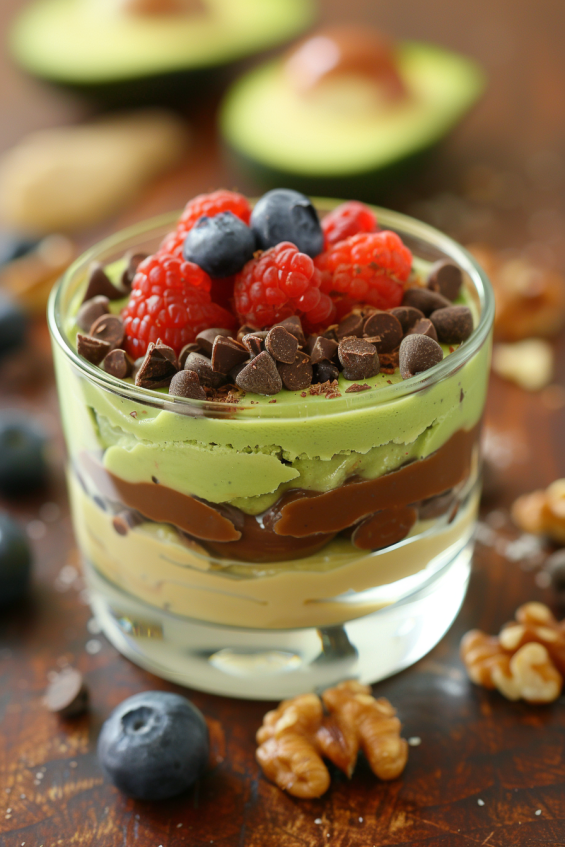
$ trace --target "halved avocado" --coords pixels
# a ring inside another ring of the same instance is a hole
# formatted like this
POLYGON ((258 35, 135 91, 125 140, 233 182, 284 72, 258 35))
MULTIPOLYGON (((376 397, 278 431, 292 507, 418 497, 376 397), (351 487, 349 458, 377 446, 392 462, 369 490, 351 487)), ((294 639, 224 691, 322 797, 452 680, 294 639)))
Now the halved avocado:
POLYGON ((13 55, 23 68, 35 76, 111 102, 126 102, 174 100, 180 96, 187 103, 210 75, 229 64, 287 41, 310 25, 315 13, 314 0, 201 0, 205 13, 190 15, 167 14, 159 15, 128 14, 120 12, 116 0, 34 0, 17 18, 10 36, 10 44, 13 55))
POLYGON ((317 108, 315 99, 302 97, 289 83, 284 59, 278 59, 255 68, 241 78, 228 90, 221 108, 220 120, 221 132, 232 161, 243 179, 262 189, 285 185, 309 194, 351 197, 374 200, 376 192, 411 172, 409 165, 414 165, 449 132, 480 95, 484 86, 484 76, 478 65, 466 58, 430 44, 407 42, 397 47, 398 70, 408 95, 384 111, 354 112, 344 115, 325 108, 317 108))

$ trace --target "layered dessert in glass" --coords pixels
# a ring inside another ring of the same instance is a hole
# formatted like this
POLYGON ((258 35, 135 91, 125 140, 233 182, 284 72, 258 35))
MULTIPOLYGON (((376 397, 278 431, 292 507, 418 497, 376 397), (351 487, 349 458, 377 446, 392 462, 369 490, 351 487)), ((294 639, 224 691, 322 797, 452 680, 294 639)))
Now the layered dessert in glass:
POLYGON ((350 678, 371 683, 414 662, 438 642, 457 614, 467 587, 479 493, 479 436, 488 380, 493 304, 489 282, 471 257, 452 240, 422 223, 389 211, 317 199, 314 213, 305 199, 265 195, 252 212, 231 192, 217 192, 210 200, 196 198, 181 217, 169 215, 121 233, 96 246, 75 263, 52 294, 49 313, 69 460, 69 485, 76 536, 83 557, 93 608, 108 638, 127 656, 155 673, 192 687, 235 696, 274 699, 350 678), (210 263, 209 238, 219 261, 210 263))

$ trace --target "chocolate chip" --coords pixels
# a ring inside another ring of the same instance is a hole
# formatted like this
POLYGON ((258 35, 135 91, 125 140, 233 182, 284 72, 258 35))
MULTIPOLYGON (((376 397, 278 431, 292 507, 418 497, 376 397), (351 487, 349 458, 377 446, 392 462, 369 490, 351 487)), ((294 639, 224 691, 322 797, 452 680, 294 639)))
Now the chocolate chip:
POLYGON ((410 306, 401 306, 389 310, 391 314, 395 316, 400 321, 404 335, 406 334, 416 322, 424 317, 424 313, 418 309, 410 306))
POLYGON ((418 334, 425 335, 434 339, 437 343, 438 339, 436 330, 430 319, 426 318, 421 318, 408 332, 408 334, 418 334))
POLYGON ((467 306, 450 306, 433 312, 430 318, 436 329, 439 341, 448 344, 458 344, 464 342, 471 334, 473 330, 473 319, 471 311, 467 306))
POLYGON ((284 327, 279 325, 272 328, 268 333, 265 339, 265 348, 273 357, 277 361, 282 363, 291 364, 294 362, 298 349, 298 339, 293 335, 284 327))
POLYGON ((352 313, 341 320, 337 327, 336 332, 337 339, 340 340, 346 337, 361 337, 363 333, 363 325, 364 321, 362 316, 356 313, 352 313))
POLYGON ((237 378, 240 372, 246 367, 249 362, 244 362, 237 365, 230 371, 229 376, 229 380, 237 385, 237 378))
POLYGON ((243 343, 243 338, 245 335, 252 334, 256 332, 255 328, 250 326, 251 325, 243 324, 238 330, 237 336, 236 340, 237 340, 243 343))
POLYGON ((206 400, 206 394, 200 383, 198 375, 194 370, 182 370, 174 375, 169 386, 169 394, 176 396, 199 400, 206 400))
POLYGON ((77 346, 77 352, 88 361, 95 365, 99 365, 100 363, 111 350, 110 344, 98 338, 94 338, 77 332, 76 340, 77 346))
POLYGON ((310 357, 312 364, 318 364, 324 361, 332 361, 335 357, 337 353, 338 347, 337 341, 320 336, 315 339, 311 348, 310 357))
POLYGON ((95 320, 90 328, 89 335, 109 343, 111 350, 122 346, 125 336, 123 321, 118 315, 106 315, 104 314, 95 320))
POLYGON ((299 345, 302 346, 305 344, 305 336, 299 316, 291 316, 273 326, 282 326, 292 335, 297 339, 299 345))
POLYGON ((443 357, 443 352, 439 344, 428 336, 412 334, 405 337, 400 345, 399 358, 399 365, 402 378, 407 379, 417 374, 425 371, 442 361, 443 357))
POLYGON ((101 264, 96 262, 90 266, 88 282, 84 297, 82 302, 84 303, 96 296, 105 296, 112 301, 125 297, 127 292, 114 286, 104 270, 101 264))
POLYGON ((133 370, 134 364, 123 349, 113 349, 105 358, 103 364, 104 370, 111 375, 121 379, 125 379, 130 376, 133 370))
POLYGON ((188 356, 191 352, 197 352, 200 350, 200 346, 196 342, 192 342, 187 344, 182 348, 178 358, 179 368, 184 368, 185 363, 188 356))
POLYGON ((236 380, 236 384, 242 389, 249 392, 265 395, 273 395, 278 393, 282 387, 282 380, 277 369, 275 362, 268 352, 263 351, 241 370, 236 380))
POLYGON ((313 369, 309 355, 299 350, 293 363, 288 363, 279 365, 279 371, 284 387, 291 391, 304 389, 311 385, 313 380, 313 369))
POLYGON ((138 267, 148 256, 148 254, 142 253, 128 253, 126 256, 127 265, 121 276, 121 285, 125 292, 131 291, 133 281, 137 272, 138 267))
POLYGON ((77 313, 76 320, 77 325, 85 332, 88 332, 95 320, 105 314, 109 314, 109 298, 103 295, 99 295, 87 301, 82 304, 77 313))
POLYGON ((201 331, 196 337, 196 342, 200 348, 206 355, 211 356, 213 345, 217 336, 230 337, 234 334, 227 329, 215 328, 211 328, 201 331))
POLYGON ((143 517, 137 512, 127 509, 129 510, 124 510, 113 517, 112 524, 114 529, 119 535, 126 536, 131 528, 132 529, 144 522, 143 517))
POLYGON ((184 369, 196 372, 202 385, 212 388, 217 388, 224 384, 226 380, 224 375, 220 373, 214 372, 210 359, 199 353, 192 353, 189 354, 185 362, 184 369))
POLYGON ((213 344, 211 362, 213 371, 227 376, 234 367, 243 362, 246 362, 249 358, 249 352, 243 345, 232 338, 227 338, 221 335, 217 335, 213 344))
POLYGON ((378 353, 374 345, 362 339, 350 337, 341 340, 339 344, 338 351, 339 359, 342 365, 344 377, 349 380, 356 380, 369 378, 378 374, 380 369, 379 358, 378 353))
POLYGON ((154 389, 161 387, 168 386, 172 378, 177 371, 178 367, 176 356, 172 348, 165 345, 150 343, 148 349, 135 378, 135 384, 140 387, 154 389))
POLYGON ((427 289, 426 288, 409 288, 405 290, 402 302, 402 306, 407 306, 419 309, 427 318, 434 311, 451 305, 450 301, 440 294, 427 289))
POLYGON ((249 351, 253 357, 259 355, 264 349, 264 341, 269 332, 265 331, 255 331, 242 337, 242 343, 249 351))
POLYGON ((440 294, 451 301, 455 300, 459 294, 461 287, 463 278, 461 269, 454 263, 448 260, 440 260, 435 263, 430 270, 427 280, 427 287, 431 290, 440 294))
POLYGON ((403 335, 402 325, 396 316, 384 311, 376 311, 369 316, 365 321, 363 328, 363 336, 380 337, 380 340, 374 342, 379 353, 388 353, 395 349, 401 342, 403 335))
POLYGON ((67 668, 56 676, 49 685, 44 698, 44 704, 49 711, 65 718, 75 717, 85 712, 87 708, 89 697, 88 690, 81 673, 73 668, 67 668))
POLYGON ((337 366, 330 362, 323 361, 314 366, 314 376, 313 383, 324 383, 328 381, 332 382, 339 378, 339 370, 337 366))

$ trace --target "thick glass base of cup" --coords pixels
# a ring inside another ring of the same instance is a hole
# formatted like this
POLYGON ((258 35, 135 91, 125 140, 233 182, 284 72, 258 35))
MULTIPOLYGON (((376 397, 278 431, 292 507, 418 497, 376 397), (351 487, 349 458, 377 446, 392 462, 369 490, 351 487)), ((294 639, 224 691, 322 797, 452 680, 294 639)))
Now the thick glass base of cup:
POLYGON ((432 575, 424 585, 401 600, 369 614, 335 626, 277 630, 225 627, 176 616, 141 602, 109 582, 85 562, 93 611, 107 637, 118 650, 134 662, 153 673, 182 685, 216 694, 247 699, 277 700, 328 687, 342 680, 354 678, 364 683, 374 683, 415 663, 434 647, 453 623, 467 591, 473 547, 472 532, 468 528, 439 560, 428 565, 432 575))

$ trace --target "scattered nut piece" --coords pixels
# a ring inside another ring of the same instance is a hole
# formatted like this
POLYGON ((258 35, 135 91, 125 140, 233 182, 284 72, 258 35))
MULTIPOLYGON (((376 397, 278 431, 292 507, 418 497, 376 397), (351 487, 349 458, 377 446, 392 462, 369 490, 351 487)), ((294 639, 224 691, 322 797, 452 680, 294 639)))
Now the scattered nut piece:
POLYGON ((565 622, 558 623, 547 606, 531 601, 519 607, 515 615, 515 620, 505 625, 498 636, 490 636, 478 630, 472 630, 465 635, 461 643, 461 657, 466 667, 470 679, 477 684, 489 689, 496 689, 508 699, 513 700, 523 699, 531 703, 551 703, 560 696, 565 672, 565 622))
POLYGON ((51 681, 44 698, 44 705, 49 711, 57 714, 63 718, 75 717, 85 712, 88 706, 89 693, 81 673, 73 668, 66 668, 51 681))
POLYGON ((383 780, 396 779, 404 770, 408 754, 408 743, 400 737, 401 725, 391 704, 385 698, 375 699, 369 687, 354 681, 347 681, 325 691, 322 696, 323 704, 319 697, 313 694, 302 695, 282 702, 276 710, 267 713, 257 734, 257 759, 267 777, 294 796, 302 798, 320 797, 330 786, 330 776, 322 757, 329 759, 350 778, 353 772, 359 749, 363 750, 374 773, 383 780))
POLYGON ((468 249, 485 269, 493 284, 496 304, 495 325, 495 334, 498 339, 506 341, 516 341, 533 337, 551 337, 556 335, 565 321, 565 282, 560 274, 552 270, 536 265, 524 257, 515 257, 507 260, 483 245, 470 245, 468 249))
POLYGON ((533 534, 547 535, 558 544, 565 545, 565 478, 554 481, 546 490, 539 490, 523 495, 516 500, 512 507, 512 516, 515 522, 523 531, 533 534))
POLYGON ((540 339, 529 339, 513 344, 498 344, 494 346, 492 365, 493 369, 500 377, 514 382, 525 390, 532 391, 538 391, 550 384, 553 378, 554 364, 554 352, 549 343, 540 339))

